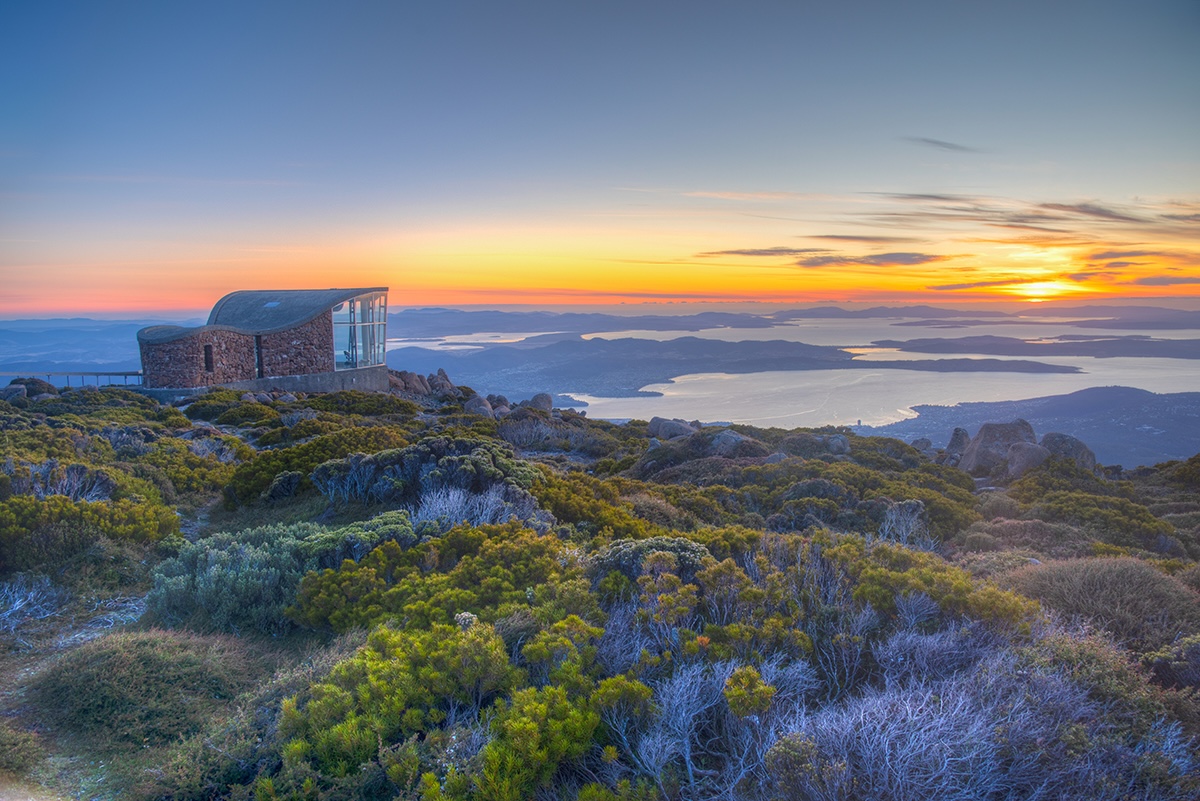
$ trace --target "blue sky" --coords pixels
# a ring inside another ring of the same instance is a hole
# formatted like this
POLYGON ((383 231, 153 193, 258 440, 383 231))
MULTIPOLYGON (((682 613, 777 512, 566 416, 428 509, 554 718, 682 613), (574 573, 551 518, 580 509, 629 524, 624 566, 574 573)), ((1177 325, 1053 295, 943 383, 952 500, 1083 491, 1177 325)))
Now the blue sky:
MULTIPOLYGON (((1054 213, 1054 232, 1075 241, 1062 269, 1074 275, 1096 252, 1165 252, 1158 262, 1113 269, 1105 293, 1133 292, 1142 279, 1161 279, 1174 291, 1196 292, 1195 231, 1200 170, 1200 5, 1192 0, 1097 2, 593 3, 5 3, 0 10, 0 272, 0 311, 36 311, 47 291, 65 292, 74 307, 179 307, 182 293, 219 295, 253 275, 276 285, 389 284, 429 302, 540 299, 549 288, 566 299, 655 292, 691 275, 701 296, 800 293, 795 260, 739 257, 718 271, 701 254, 777 248, 812 251, 806 260, 867 266, 890 254, 927 253, 954 275, 918 274, 886 291, 898 296, 933 286, 1022 278, 1019 264, 989 268, 1004 255, 963 241, 1032 208, 1054 213), (970 232, 946 214, 966 203, 975 218, 970 232), (618 265, 645 264, 635 275, 618 265)), ((866 299, 877 275, 840 276, 801 265, 809 285, 866 299)), ((916 259, 892 259, 891 271, 916 259)))

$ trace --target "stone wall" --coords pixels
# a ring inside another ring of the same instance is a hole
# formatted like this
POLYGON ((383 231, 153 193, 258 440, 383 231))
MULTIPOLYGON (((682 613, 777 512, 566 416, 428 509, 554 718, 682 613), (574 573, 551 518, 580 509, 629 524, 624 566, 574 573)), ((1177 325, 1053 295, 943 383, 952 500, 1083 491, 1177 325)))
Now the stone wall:
POLYGON ((255 340, 253 336, 219 328, 207 328, 167 342, 139 342, 143 372, 143 385, 149 388, 180 387, 202 387, 256 378, 255 340), (213 371, 206 370, 205 345, 212 347, 213 371))
MULTIPOLYGON (((334 368, 334 354, 332 318, 330 311, 326 311, 312 320, 294 328, 261 336, 263 368, 263 377, 273 377, 332 372, 334 368)), ((256 377, 253 373, 248 378, 256 377)))

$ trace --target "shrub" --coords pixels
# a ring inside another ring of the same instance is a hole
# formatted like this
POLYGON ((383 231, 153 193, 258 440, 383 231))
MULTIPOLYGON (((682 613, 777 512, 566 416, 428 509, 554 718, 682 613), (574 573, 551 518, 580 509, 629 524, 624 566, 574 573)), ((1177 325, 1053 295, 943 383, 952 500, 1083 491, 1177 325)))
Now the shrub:
POLYGON ((537 469, 518 459, 507 445, 481 438, 440 436, 426 438, 408 448, 388 450, 370 455, 357 454, 323 463, 313 472, 312 481, 331 501, 368 503, 390 501, 416 507, 424 493, 444 489, 458 489, 475 494, 486 492, 493 486, 504 484, 527 491, 542 475, 537 469))
POLYGON ((1120 497, 1090 494, 1072 491, 1052 491, 1043 496, 1026 516, 1064 523, 1082 528, 1108 544, 1154 550, 1160 538, 1174 537, 1175 531, 1170 524, 1154 517, 1145 506, 1120 497))
POLYGON ((35 677, 30 687, 33 699, 42 718, 67 731, 90 738, 101 747, 139 747, 164 744, 195 731, 216 711, 247 686, 250 670, 247 659, 234 640, 151 630, 143 632, 110 634, 68 651, 35 677))
POLYGON ((887 801, 918 798, 965 799, 1037 797, 1115 799, 1119 796, 1183 800, 1195 793, 1197 761, 1177 726, 1162 725, 1142 733, 1127 744, 1098 715, 1100 704, 1088 698, 1085 690, 1052 666, 1026 673, 1009 655, 996 654, 970 670, 944 680, 921 680, 872 692, 841 706, 830 706, 805 717, 798 731, 783 738, 768 753, 767 762, 776 798, 802 798, 825 801, 859 798, 887 801), (1129 795, 1118 795, 1115 788, 1122 787, 1129 795))
POLYGON ((1063 615, 1083 617, 1106 630, 1122 644, 1138 652, 1153 651, 1183 636, 1200 633, 1200 596, 1173 577, 1165 575, 1146 563, 1132 558, 1085 558, 1025 567, 1007 575, 1004 580, 1016 590, 1043 603, 1063 615))
POLYGON ((408 416, 416 415, 421 409, 417 404, 386 393, 368 392, 353 390, 344 390, 309 397, 304 403, 306 407, 322 411, 369 416, 397 415, 408 416))
POLYGON ((109 502, 74 502, 64 496, 52 496, 42 500, 24 496, 16 496, 0 503, 0 574, 11 571, 44 567, 61 561, 84 549, 101 536, 120 541, 152 543, 179 532, 179 518, 170 509, 155 503, 137 503, 125 499, 109 502))
MULTIPOLYGON (((287 471, 297 471, 307 475, 323 462, 344 457, 352 453, 373 452, 405 446, 408 442, 400 431, 386 427, 356 427, 320 436, 305 443, 282 449, 260 453, 254 460, 238 466, 228 485, 227 493, 234 501, 246 504, 256 500, 278 474, 287 471)), ((308 482, 307 477, 301 484, 302 489, 308 482)))
POLYGON ((379 753, 380 746, 393 744, 412 734, 438 727, 453 704, 466 705, 477 714, 482 707, 515 686, 521 674, 510 666, 503 642, 491 627, 477 625, 464 629, 439 625, 428 631, 399 631, 381 626, 371 634, 366 644, 351 658, 336 666, 325 681, 312 685, 308 699, 294 698, 284 703, 281 733, 287 742, 283 750, 285 763, 308 764, 335 778, 352 773, 379 753))
POLYGON ((684 583, 692 581, 706 559, 712 556, 704 546, 691 540, 677 537, 653 537, 648 539, 634 540, 617 540, 591 558, 588 563, 588 573, 598 581, 616 570, 631 580, 636 580, 642 573, 643 562, 651 553, 664 552, 673 555, 676 561, 676 573, 684 583))
POLYGON ((6 720, 0 719, 0 773, 22 774, 28 771, 42 759, 45 753, 36 734, 12 727, 6 720))
POLYGON ((988 548, 971 547, 971 543, 991 541, 997 545, 994 549, 1024 549, 1055 558, 1066 558, 1083 556, 1091 554, 1092 539, 1083 529, 1063 523, 1053 523, 1042 520, 1017 520, 1001 519, 988 522, 976 522, 965 530, 962 542, 968 550, 988 550, 988 548))
POLYGON ((303 576, 310 571, 337 566, 345 559, 359 559, 385 539, 412 543, 412 528, 404 512, 389 512, 367 521, 331 531, 316 524, 273 525, 234 534, 219 534, 183 546, 177 557, 164 561, 154 572, 154 587, 147 599, 148 613, 167 625, 189 624, 205 629, 237 633, 253 630, 276 636, 293 627, 284 610, 295 602, 297 589, 303 576))
POLYGON ((459 612, 471 612, 488 624, 521 608, 551 617, 574 613, 590 617, 590 611, 579 607, 592 599, 587 593, 566 593, 570 598, 558 597, 558 591, 580 578, 580 571, 570 551, 555 537, 541 536, 512 522, 502 526, 456 527, 438 539, 430 539, 408 549, 395 542, 385 542, 356 564, 344 562, 340 568, 307 575, 302 581, 296 607, 288 613, 304 625, 342 630, 374 624, 393 616, 412 627, 451 622, 459 612))

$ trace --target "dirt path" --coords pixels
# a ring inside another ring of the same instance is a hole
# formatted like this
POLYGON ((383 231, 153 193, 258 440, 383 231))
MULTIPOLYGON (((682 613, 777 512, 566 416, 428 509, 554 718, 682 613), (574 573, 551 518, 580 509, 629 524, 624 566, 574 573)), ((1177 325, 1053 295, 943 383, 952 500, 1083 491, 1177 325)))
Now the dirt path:
POLYGON ((22 782, 11 777, 0 774, 0 801, 69 801, 66 797, 53 794, 43 789, 22 782))

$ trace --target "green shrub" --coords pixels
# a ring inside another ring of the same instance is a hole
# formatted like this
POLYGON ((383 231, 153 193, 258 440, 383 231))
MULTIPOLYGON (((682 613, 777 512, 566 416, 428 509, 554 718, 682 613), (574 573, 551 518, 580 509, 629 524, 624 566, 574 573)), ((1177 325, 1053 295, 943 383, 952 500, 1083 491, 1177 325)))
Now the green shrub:
POLYGON ((183 409, 186 416, 194 420, 214 420, 226 411, 241 402, 241 392, 228 389, 211 389, 183 409))
POLYGON ((332 777, 346 776, 377 756, 381 748, 440 725, 452 705, 463 705, 476 712, 518 684, 521 674, 510 666, 503 642, 490 626, 476 625, 465 628, 438 625, 427 631, 398 631, 384 626, 376 629, 355 656, 337 665, 326 680, 312 685, 307 699, 294 697, 284 703, 281 733, 286 742, 283 751, 285 762, 296 766, 307 764, 332 777))
POLYGON ((74 502, 64 496, 52 496, 42 500, 26 496, 14 496, 0 503, 0 573, 16 570, 40 568, 68 557, 85 548, 101 536, 114 540, 141 543, 151 543, 179 533, 179 520, 175 513, 163 506, 152 503, 137 503, 125 499, 109 502, 74 502))
POLYGON ((312 483, 333 502, 392 502, 415 506, 424 494, 432 490, 457 489, 476 494, 484 493, 493 487, 504 484, 527 491, 541 477, 541 473, 528 463, 518 459, 507 444, 476 437, 435 436, 425 438, 412 446, 383 451, 365 456, 357 455, 327 461, 313 471, 312 483))
POLYGON ((36 734, 12 727, 7 721, 0 718, 0 773, 24 774, 37 764, 46 754, 36 734))
POLYGON ((339 569, 309 574, 302 580, 295 609, 289 612, 297 621, 314 628, 330 627, 337 632, 375 624, 393 616, 409 626, 426 626, 450 622, 458 612, 471 612, 488 624, 521 608, 547 618, 546 623, 570 613, 591 618, 590 610, 579 605, 595 602, 587 592, 559 598, 558 589, 582 577, 581 572, 569 549, 559 540, 512 524, 473 527, 461 526, 407 549, 395 541, 383 543, 358 563, 343 563, 339 569))
POLYGON ((1004 582, 1022 594, 1036 599, 1055 611, 1067 616, 1080 615, 1105 630, 1126 647, 1141 653, 1156 650, 1184 636, 1200 633, 1200 596, 1173 577, 1164 574, 1142 561, 1130 558, 1085 558, 1028 566, 1007 575, 1004 582))
MULTIPOLYGON (((270 485, 275 476, 286 471, 296 471, 308 475, 319 465, 329 460, 341 458, 353 453, 372 453, 406 446, 408 442, 400 431, 386 427, 357 427, 319 436, 309 442, 277 450, 262 452, 254 460, 238 466, 228 486, 228 492, 232 499, 243 504, 254 502, 270 485)), ((309 483, 306 478, 301 484, 301 489, 309 483)))
POLYGON ((1145 506, 1121 497, 1095 495, 1071 491, 1055 491, 1047 493, 1028 513, 1026 517, 1039 518, 1053 522, 1062 522, 1082 528, 1104 542, 1112 545, 1158 551, 1173 539, 1176 532, 1172 525, 1153 516, 1145 506))
POLYGON ((147 612, 166 625, 189 624, 203 629, 239 633, 253 630, 275 636, 293 627, 284 610, 295 602, 297 589, 303 576, 310 571, 338 566, 346 559, 359 559, 383 540, 415 542, 406 513, 389 512, 368 521, 333 530, 311 523, 269 526, 233 534, 218 534, 183 546, 176 558, 165 560, 154 572, 154 587, 147 599, 147 612))
POLYGON ((213 714, 247 686, 251 667, 235 640, 152 630, 143 632, 110 634, 68 651, 35 677, 29 688, 40 717, 63 730, 86 737, 99 748, 156 746, 197 731, 213 714))
POLYGON ((279 421, 280 414, 272 407, 256 402, 241 402, 227 409, 218 416, 215 422, 219 425, 242 426, 257 426, 268 425, 279 421))
POLYGON ((310 408, 324 411, 369 416, 397 415, 406 416, 414 416, 421 410, 417 404, 386 393, 368 392, 353 390, 343 390, 309 397, 303 404, 310 408))

